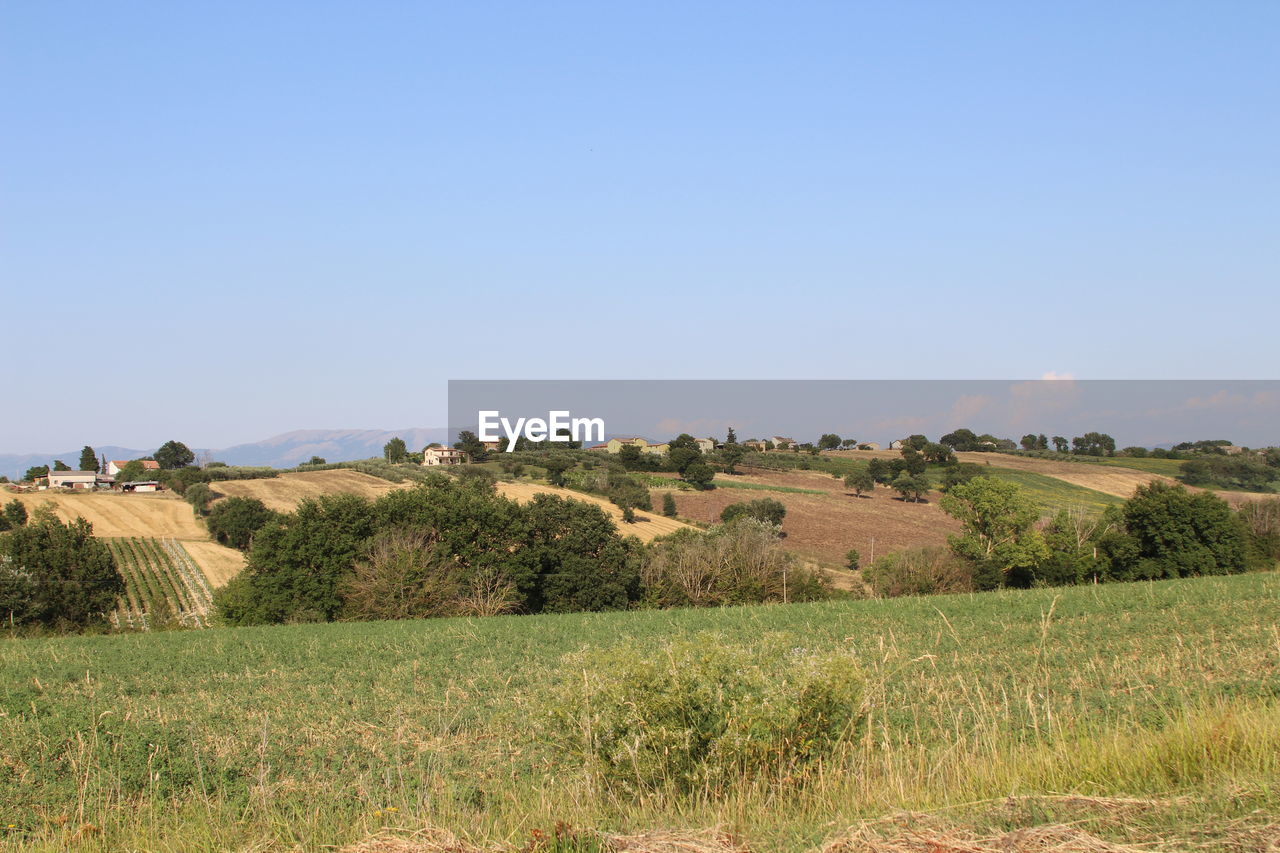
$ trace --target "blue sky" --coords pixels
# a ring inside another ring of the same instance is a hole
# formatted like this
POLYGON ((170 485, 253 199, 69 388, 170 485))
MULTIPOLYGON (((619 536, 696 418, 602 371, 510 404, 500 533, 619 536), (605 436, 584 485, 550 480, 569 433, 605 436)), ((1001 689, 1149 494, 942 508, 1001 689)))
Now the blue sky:
POLYGON ((151 446, 170 438, 216 448, 296 428, 443 425, 449 378, 1032 378, 1051 371, 1083 378, 1275 378, 1280 235, 1280 3, 552 3, 536 4, 326 3, 112 4, 27 2, 0 9, 0 313, 9 360, 0 451, 35 452, 88 443, 151 446))

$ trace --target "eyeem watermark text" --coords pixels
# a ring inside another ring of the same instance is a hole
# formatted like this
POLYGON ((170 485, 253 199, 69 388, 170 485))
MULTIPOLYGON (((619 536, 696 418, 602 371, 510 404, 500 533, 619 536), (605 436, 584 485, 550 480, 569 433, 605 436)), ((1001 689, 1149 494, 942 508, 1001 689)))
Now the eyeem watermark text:
POLYGON ((522 437, 531 442, 553 441, 562 442, 584 442, 591 441, 604 442, 604 422, 602 418, 574 418, 569 411, 548 411, 548 418, 518 418, 513 422, 496 410, 478 411, 478 439, 483 442, 497 442, 504 436, 507 440, 506 452, 514 452, 518 438, 522 437), (497 434, 500 427, 503 435, 497 434))

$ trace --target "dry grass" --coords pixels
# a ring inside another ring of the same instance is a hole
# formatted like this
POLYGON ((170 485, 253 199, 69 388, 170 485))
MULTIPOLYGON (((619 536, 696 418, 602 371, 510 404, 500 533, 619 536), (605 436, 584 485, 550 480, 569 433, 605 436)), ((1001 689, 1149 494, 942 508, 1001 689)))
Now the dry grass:
POLYGON ((30 513, 43 504, 50 504, 60 519, 69 521, 81 516, 93 525, 95 535, 103 537, 142 537, 193 540, 208 539, 208 534, 196 520, 191 505, 171 493, 137 494, 94 492, 80 493, 45 491, 40 492, 5 494, 1 496, 5 501, 15 498, 25 504, 30 513))
POLYGON ((202 570, 211 586, 216 588, 224 585, 244 568, 245 558, 242 552, 210 540, 187 540, 182 542, 183 547, 202 570))
POLYGON ((396 484, 361 472, 345 469, 281 474, 275 478, 223 481, 210 484, 214 491, 223 496, 233 496, 258 499, 270 509, 280 512, 292 512, 302 500, 330 494, 352 494, 373 500, 393 490, 408 487, 411 483, 396 484))
POLYGON ((1136 488, 1154 480, 1171 484, 1178 482, 1162 475, 1126 468, 1017 456, 999 453, 974 453, 967 452, 956 454, 960 461, 981 464, 990 463, 992 467, 1001 467, 1032 472, 1052 477, 1068 483, 1126 499, 1131 496, 1136 488))

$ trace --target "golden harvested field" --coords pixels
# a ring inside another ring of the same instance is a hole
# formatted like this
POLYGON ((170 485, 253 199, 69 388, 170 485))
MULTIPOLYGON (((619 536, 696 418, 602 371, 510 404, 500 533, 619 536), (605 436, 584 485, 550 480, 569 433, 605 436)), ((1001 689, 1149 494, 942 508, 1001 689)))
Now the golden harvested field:
POLYGON ((210 485, 219 495, 255 498, 263 502, 268 508, 281 512, 292 512, 302 500, 330 494, 353 494, 373 500, 390 491, 406 487, 411 484, 398 484, 356 471, 343 469, 281 474, 274 478, 222 481, 210 485))
POLYGON ((683 522, 654 513, 636 510, 637 521, 632 524, 623 523, 621 510, 606 499, 572 490, 527 482, 498 482, 498 490, 501 495, 522 502, 527 502, 539 493, 551 494, 598 505, 613 519, 621 534, 634 536, 646 542, 691 526, 683 522))
POLYGON ((244 558, 241 552, 214 542, 203 525, 196 520, 192 507, 184 500, 169 492, 149 494, 50 492, 12 493, 0 492, 0 501, 16 499, 25 504, 30 513, 43 504, 51 505, 59 518, 67 522, 81 516, 92 524, 96 536, 107 538, 139 538, 172 539, 179 541, 204 573, 212 586, 221 586, 243 568, 244 558))
MULTIPOLYGON (((763 472, 756 469, 752 473, 735 476, 717 475, 716 483, 742 482, 760 485, 819 490, 821 495, 725 487, 704 492, 674 491, 679 516, 703 522, 718 522, 721 511, 730 504, 765 498, 777 499, 788 509, 783 524, 785 548, 830 565, 843 565, 848 549, 858 549, 865 563, 873 556, 913 546, 945 545, 948 534, 959 531, 959 524, 937 506, 938 493, 932 491, 923 503, 901 502, 894 491, 878 486, 870 496, 856 497, 829 475, 816 472, 763 472)), ((655 503, 661 500, 661 490, 654 490, 655 503)))
POLYGON ((5 493, 1 496, 5 501, 15 498, 25 504, 29 513, 44 503, 52 505, 59 518, 67 522, 81 516, 93 525, 95 535, 102 537, 139 537, 190 540, 208 539, 208 532, 197 522, 191 505, 172 493, 134 494, 100 492, 82 493, 44 491, 16 494, 5 493))

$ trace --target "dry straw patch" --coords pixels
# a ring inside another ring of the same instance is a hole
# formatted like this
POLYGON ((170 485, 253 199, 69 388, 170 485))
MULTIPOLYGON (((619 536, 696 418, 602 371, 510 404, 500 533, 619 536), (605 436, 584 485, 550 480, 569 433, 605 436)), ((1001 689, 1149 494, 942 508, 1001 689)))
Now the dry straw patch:
POLYGON ((590 850, 602 853, 748 853, 747 848, 731 835, 718 830, 691 832, 659 830, 627 835, 615 835, 603 833, 574 833, 552 837, 536 831, 528 842, 520 845, 499 845, 484 847, 462 840, 448 830, 430 826, 407 836, 381 833, 341 849, 340 853, 516 853, 536 853, 555 850, 590 850))

